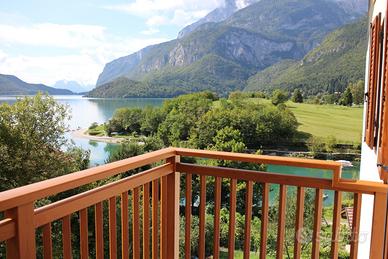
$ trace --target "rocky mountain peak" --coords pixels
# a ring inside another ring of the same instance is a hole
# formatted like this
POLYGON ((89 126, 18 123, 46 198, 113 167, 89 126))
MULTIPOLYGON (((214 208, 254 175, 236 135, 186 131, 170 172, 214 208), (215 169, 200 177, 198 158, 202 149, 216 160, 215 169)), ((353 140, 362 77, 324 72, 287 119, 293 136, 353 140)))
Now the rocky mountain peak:
POLYGON ((211 12, 203 18, 181 30, 178 35, 178 38, 182 38, 186 36, 195 30, 202 25, 206 23, 217 22, 221 22, 225 20, 235 13, 235 12, 252 4, 261 1, 259 0, 225 0, 224 5, 223 5, 218 8, 217 8, 211 12))

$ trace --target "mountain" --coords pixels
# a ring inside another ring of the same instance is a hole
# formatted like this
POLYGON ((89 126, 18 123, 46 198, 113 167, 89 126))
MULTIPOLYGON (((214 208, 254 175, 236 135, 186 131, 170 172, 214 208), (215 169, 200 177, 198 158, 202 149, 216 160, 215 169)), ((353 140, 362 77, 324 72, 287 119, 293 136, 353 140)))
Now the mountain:
POLYGON ((342 92, 350 82, 354 82, 364 79, 365 67, 365 58, 367 46, 367 31, 368 27, 367 16, 354 23, 347 25, 329 34, 319 46, 308 53, 303 59, 298 61, 290 60, 282 61, 264 70, 259 72, 248 80, 246 91, 268 91, 277 88, 282 88, 291 91, 296 88, 302 89, 308 95, 314 95, 318 93, 327 92, 333 93, 337 91, 342 92))
POLYGON ((70 95, 74 93, 70 91, 65 89, 57 89, 41 84, 31 84, 27 83, 12 75, 6 75, 0 74, 0 95, 34 95, 38 93, 38 92, 47 93, 51 95, 70 95))
POLYGON ((105 97, 119 98, 138 97, 171 97, 183 94, 207 90, 224 94, 238 89, 243 90, 246 79, 253 73, 235 63, 224 59, 216 55, 209 54, 205 56, 198 61, 188 66, 175 69, 170 69, 166 68, 159 71, 151 72, 140 81, 131 80, 125 77, 120 77, 112 81, 97 87, 89 92, 87 96, 100 98, 105 97))
MULTIPOLYGON (((140 95, 154 96, 163 90, 166 95, 174 95, 184 92, 198 91, 208 89, 225 95, 227 91, 237 90, 246 88, 246 81, 250 76, 283 60, 290 59, 297 60, 302 58, 312 49, 317 46, 328 33, 341 26, 354 20, 359 14, 355 12, 349 15, 337 1, 360 1, 358 0, 261 0, 237 11, 221 22, 209 22, 201 24, 193 31, 183 37, 167 42, 147 47, 135 53, 118 59, 106 64, 97 81, 97 87, 124 77, 134 81, 143 82, 147 87, 140 95), (237 77, 231 78, 231 72, 237 77)), ((141 92, 133 90, 130 95, 137 96, 141 92)))
POLYGON ((217 8, 211 12, 203 18, 192 24, 187 26, 179 32, 178 37, 178 38, 182 38, 186 36, 195 30, 203 24, 208 23, 214 23, 221 22, 225 20, 238 10, 246 7, 252 4, 253 3, 260 1, 261 0, 225 0, 225 4, 218 8, 217 8))
POLYGON ((369 1, 367 0, 330 0, 336 2, 342 9, 350 15, 354 15, 356 18, 357 14, 359 15, 364 15, 368 9, 368 5, 369 1))
POLYGON ((57 89, 66 89, 71 91, 74 93, 82 93, 87 92, 93 89, 93 86, 89 85, 82 85, 75 81, 60 80, 55 83, 53 87, 57 89))

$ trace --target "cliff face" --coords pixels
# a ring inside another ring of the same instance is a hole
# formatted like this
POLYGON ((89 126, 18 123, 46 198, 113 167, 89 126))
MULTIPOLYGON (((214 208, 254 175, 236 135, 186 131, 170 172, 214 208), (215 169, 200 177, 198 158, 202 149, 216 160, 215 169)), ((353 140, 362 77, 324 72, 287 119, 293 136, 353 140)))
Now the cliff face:
POLYGON ((343 92, 349 83, 353 83, 364 79, 365 65, 365 53, 367 46, 367 38, 368 18, 365 16, 356 22, 342 27, 334 31, 327 36, 320 45, 312 50, 302 60, 282 61, 259 72, 248 80, 246 91, 269 91, 279 88, 283 88, 291 92, 296 88, 301 90, 308 95, 315 95, 321 93, 326 93, 343 92))
MULTIPOLYGON (((117 78, 122 77, 141 81, 145 78, 153 82, 152 75, 165 71, 177 73, 181 69, 194 65, 205 57, 218 57, 222 60, 233 63, 246 70, 248 74, 252 71, 259 71, 284 59, 300 59, 309 51, 318 45, 328 33, 359 16, 356 11, 349 15, 342 5, 353 3, 363 2, 367 0, 264 0, 258 1, 250 0, 248 1, 229 1, 221 8, 215 10, 195 25, 193 30, 187 30, 176 40, 148 47, 128 56, 120 58, 111 62, 106 65, 97 82, 97 86, 110 82, 117 78)), ((175 79, 170 77, 170 81, 175 79)))

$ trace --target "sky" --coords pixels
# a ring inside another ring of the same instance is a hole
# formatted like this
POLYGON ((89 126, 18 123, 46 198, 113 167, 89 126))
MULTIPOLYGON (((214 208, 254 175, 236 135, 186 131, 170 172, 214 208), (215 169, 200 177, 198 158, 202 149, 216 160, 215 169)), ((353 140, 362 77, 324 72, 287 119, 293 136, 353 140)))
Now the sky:
POLYGON ((30 83, 43 83, 47 85, 52 85, 61 80, 73 80, 83 85, 94 85, 105 64, 113 59, 130 54, 146 46, 174 39, 183 27, 203 17, 212 10, 222 5, 225 0, 68 0, 64 1, 54 0, 0 0, 0 74, 9 74, 14 75, 30 83))

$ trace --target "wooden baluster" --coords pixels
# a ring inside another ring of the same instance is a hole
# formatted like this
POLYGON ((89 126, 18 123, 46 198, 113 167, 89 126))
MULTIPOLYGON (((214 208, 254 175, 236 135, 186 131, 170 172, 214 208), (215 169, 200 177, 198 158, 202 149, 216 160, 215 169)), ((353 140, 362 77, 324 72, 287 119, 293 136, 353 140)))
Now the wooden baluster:
POLYGON ((117 228, 116 223, 117 225, 116 210, 116 197, 111 197, 109 200, 109 249, 110 259, 116 259, 117 257, 117 238, 116 236, 117 232, 117 228))
POLYGON ((235 243, 235 232, 236 212, 236 197, 237 179, 231 179, 230 186, 230 213, 229 227, 228 248, 228 259, 233 259, 234 257, 235 243))
POLYGON ((354 193, 353 217, 352 230, 351 240, 350 245, 351 245, 350 258, 358 259, 357 258, 358 252, 359 232, 360 226, 361 206, 361 196, 363 196, 359 193, 354 193))
POLYGON ((129 257, 129 226, 128 219, 129 221, 128 214, 128 192, 126 191, 121 194, 121 237, 122 243, 121 241, 122 251, 122 258, 124 259, 128 259, 129 257))
POLYGON ((28 203, 6 211, 5 213, 5 217, 14 219, 17 225, 16 228, 16 236, 11 239, 6 241, 6 252, 7 258, 27 258, 31 257, 31 255, 35 256, 36 252, 35 236, 34 219, 34 203, 28 203))
POLYGON ((303 187, 298 187, 297 190, 297 202, 295 226, 295 233, 294 254, 294 258, 296 259, 301 257, 301 247, 303 226, 304 218, 304 208, 305 192, 303 187))
POLYGON ((246 183, 246 187, 245 208, 245 220, 244 241, 244 259, 249 259, 250 257, 250 249, 251 229, 252 210, 253 196, 253 182, 251 181, 247 181, 246 183))
POLYGON ((167 248, 168 258, 179 258, 179 240, 180 218, 179 214, 180 198, 180 173, 176 171, 176 163, 180 162, 180 156, 173 156, 175 157, 168 158, 165 162, 173 164, 174 172, 167 176, 168 185, 167 200, 168 204, 167 217, 167 229, 166 227, 168 237, 167 242, 167 248))
POLYGON ((185 197, 185 258, 187 259, 191 259, 191 225, 192 195, 192 174, 187 173, 186 176, 186 181, 185 188, 186 186, 185 197))
POLYGON ((88 259, 89 255, 88 242, 88 212, 86 207, 85 209, 83 209, 79 212, 80 222, 80 247, 81 259, 88 259))
POLYGON ((143 259, 147 259, 149 258, 150 244, 149 240, 150 238, 150 210, 150 193, 149 195, 150 188, 150 184, 148 183, 143 186, 143 259))
POLYGON ((214 247, 213 258, 215 259, 219 259, 220 237, 220 218, 221 200, 221 196, 222 178, 220 177, 216 177, 215 180, 215 196, 214 217, 214 247))
POLYGON ((320 246, 320 235, 322 216, 322 201, 323 191, 320 189, 316 189, 315 200, 315 210, 314 221, 313 238, 312 243, 313 241, 312 254, 312 258, 319 258, 320 246))
POLYGON ((200 197, 199 218, 199 259, 205 259, 205 238, 206 210, 206 176, 201 175, 200 178, 200 197))
POLYGON ((168 208, 167 197, 168 187, 167 176, 165 176, 161 178, 161 203, 160 224, 160 258, 163 259, 168 259, 167 252, 167 212, 168 208))
POLYGON ((140 257, 140 235, 139 216, 139 188, 135 188, 132 193, 132 199, 133 219, 132 221, 133 225, 132 224, 133 232, 133 239, 132 237, 133 243, 133 258, 135 259, 139 259, 140 257))
POLYGON ((374 199, 374 204, 372 224, 371 244, 370 249, 370 259, 379 258, 383 258, 384 250, 384 243, 385 235, 384 237, 385 230, 383 226, 385 226, 385 221, 387 210, 387 197, 386 193, 376 193, 374 199))
POLYGON ((103 206, 102 202, 98 202, 100 203, 95 204, 95 236, 96 258, 99 259, 103 259, 104 257, 104 246, 103 227, 103 206))
POLYGON ((338 191, 335 191, 334 201, 333 218, 332 232, 331 251, 331 258, 338 258, 339 247, 337 246, 339 245, 340 231, 341 211, 342 207, 342 193, 338 191))
POLYGON ((283 251, 285 234, 285 230, 286 212, 286 203, 287 187, 284 185, 280 185, 279 190, 279 203, 278 222, 277 243, 277 249, 276 258, 279 259, 283 258, 283 251))
POLYGON ((157 259, 158 255, 158 231, 159 227, 158 222, 158 213, 159 193, 159 181, 155 179, 152 183, 152 259, 157 259))
POLYGON ((261 223, 261 234, 260 253, 260 257, 261 259, 265 259, 266 258, 267 238, 268 218, 269 206, 269 187, 270 187, 268 183, 264 183, 263 186, 262 208, 261 223))
POLYGON ((71 233, 71 219, 70 215, 69 215, 62 218, 62 232, 63 252, 63 258, 66 259, 71 259, 72 257, 72 252, 71 233))
POLYGON ((43 254, 45 259, 49 259, 52 258, 52 244, 51 227, 51 223, 50 223, 43 225, 43 254))

